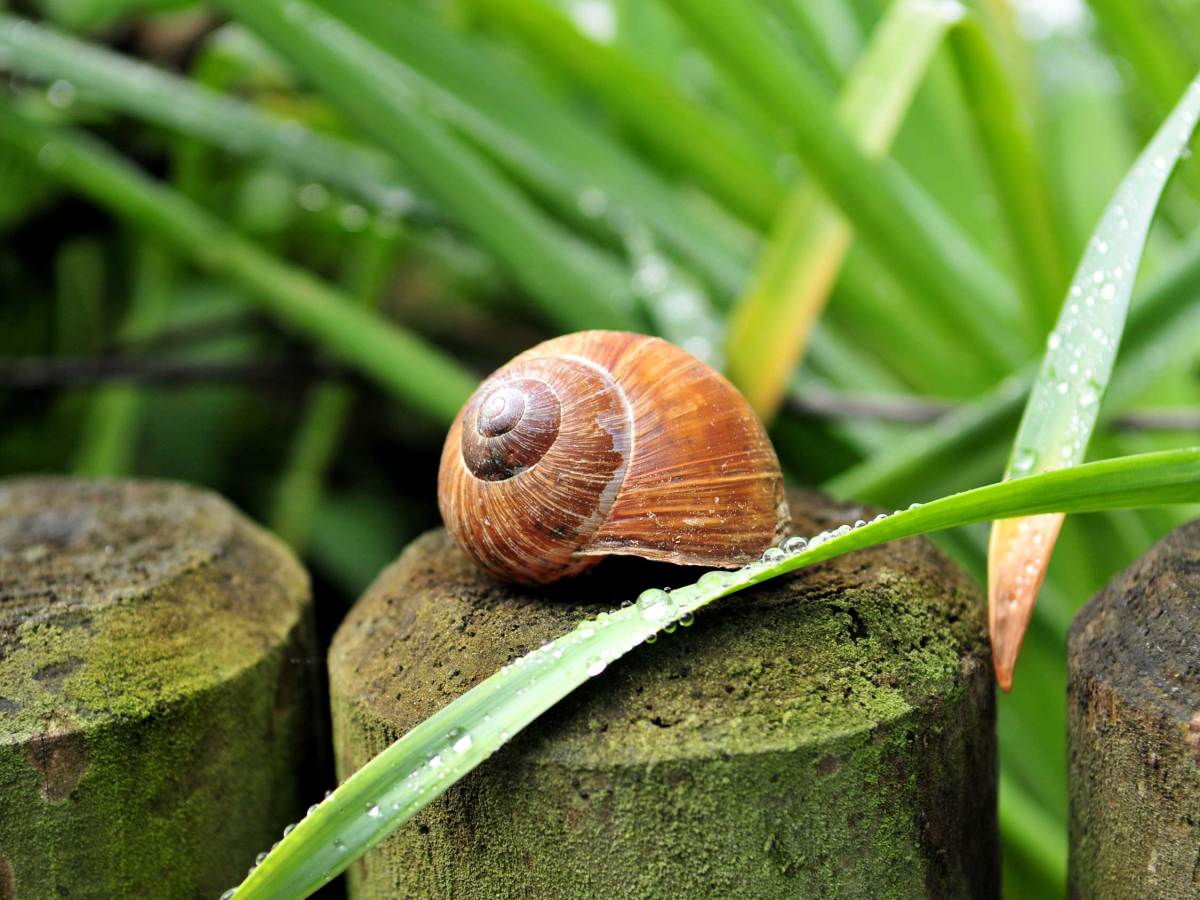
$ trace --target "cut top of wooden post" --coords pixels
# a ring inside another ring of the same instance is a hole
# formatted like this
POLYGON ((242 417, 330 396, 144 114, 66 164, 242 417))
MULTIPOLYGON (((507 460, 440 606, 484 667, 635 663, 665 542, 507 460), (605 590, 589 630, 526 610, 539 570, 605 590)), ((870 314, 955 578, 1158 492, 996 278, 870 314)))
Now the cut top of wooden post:
POLYGON ((285 547, 214 494, 175 483, 36 477, 0 483, 0 741, 18 740, 70 722, 91 726, 113 716, 136 715, 219 682, 259 659, 264 650, 289 636, 307 606, 307 576, 285 547))
POLYGON ((1173 531, 1105 587, 1077 616, 1071 628, 1069 646, 1073 684, 1089 681, 1115 693, 1130 709, 1176 723, 1179 728, 1194 733, 1196 760, 1200 766, 1200 537, 1200 520, 1173 531))
MULTIPOLYGON (((697 613, 694 624, 628 654, 568 697, 365 857, 351 871, 351 896, 362 898, 451 894, 464 898, 504 896, 787 897, 815 895, 839 884, 846 896, 994 896, 997 884, 993 702, 983 605, 968 578, 925 541, 912 538, 829 561, 721 600, 697 613)), ((699 571, 629 560, 608 560, 586 576, 540 589, 502 585, 484 575, 438 529, 417 539, 372 586, 343 622, 330 650, 331 701, 340 775, 347 776, 393 740, 506 664, 645 589, 689 583, 699 571)), ((795 531, 809 535, 873 513, 812 494, 790 492, 795 531)))

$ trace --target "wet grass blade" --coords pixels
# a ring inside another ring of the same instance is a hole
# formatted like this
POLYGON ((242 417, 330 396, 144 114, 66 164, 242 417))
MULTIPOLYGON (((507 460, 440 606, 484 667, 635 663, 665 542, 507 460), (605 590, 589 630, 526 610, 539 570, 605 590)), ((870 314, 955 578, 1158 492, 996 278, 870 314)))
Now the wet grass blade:
POLYGON ((505 667, 423 722, 362 767, 296 825, 228 898, 303 897, 315 891, 503 746, 508 739, 564 697, 665 626, 685 619, 714 600, 821 561, 896 539, 1000 517, 1053 512, 1070 512, 1200 501, 1200 448, 1114 459, 983 487, 905 510, 858 527, 846 526, 810 539, 806 548, 789 554, 781 550, 768 552, 766 560, 735 572, 709 572, 695 584, 670 592, 648 590, 636 603, 583 622, 571 632, 505 667))
MULTIPOLYGON (((481 40, 451 30, 410 4, 380 4, 371 0, 318 0, 320 6, 405 64, 396 73, 451 125, 497 158, 534 193, 546 198, 565 219, 608 240, 625 219, 641 220, 658 235, 667 246, 721 290, 731 293, 742 288, 748 257, 699 215, 673 185, 614 137, 594 125, 481 40)), ((772 203, 782 187, 767 177, 773 189, 772 203)))
POLYGON ((979 19, 974 15, 966 17, 953 31, 949 40, 965 95, 965 99, 979 135, 979 143, 991 171, 997 197, 1008 226, 1008 234, 1019 277, 1024 281, 1027 315, 1043 334, 1053 323, 1055 306, 1067 281, 1067 271, 1063 253, 1062 236, 1043 161, 1036 144, 1030 110, 1023 105, 979 19))
MULTIPOLYGON (((1005 477, 1019 477, 1078 464, 1084 457, 1110 377, 1125 325, 1133 284, 1154 213, 1171 171, 1187 146, 1200 114, 1200 80, 1194 82, 1134 164, 1101 218, 1078 267, 1033 386, 1005 477)), ((1030 518, 1010 519, 994 523, 989 548, 989 621, 997 679, 1004 689, 1009 689, 1020 645, 1063 518, 1059 513, 1030 518)))
POLYGON ((1008 371, 1025 357, 1020 301, 1012 285, 906 173, 891 160, 871 160, 841 124, 822 84, 780 41, 754 4, 724 0, 667 0, 716 61, 765 104, 780 123, 793 132, 795 150, 814 177, 880 259, 884 261, 922 297, 930 313, 937 311, 953 320, 956 328, 999 373, 1008 371))
POLYGON ((223 275, 247 288, 247 294, 287 326, 308 336, 322 347, 369 376, 403 402, 441 422, 449 422, 475 387, 476 379, 452 359, 418 337, 355 305, 352 300, 305 272, 286 265, 242 237, 185 196, 153 180, 85 134, 36 122, 0 101, 0 140, 9 143, 37 161, 44 172, 77 190, 208 271, 223 275))
POLYGON ((43 80, 63 80, 77 86, 86 99, 204 141, 237 155, 263 157, 348 194, 383 212, 404 214, 414 202, 411 184, 386 155, 358 144, 311 130, 298 121, 280 118, 192 81, 25 20, 0 13, 0 68, 43 80))
MULTIPOLYGON (((102 389, 92 398, 82 429, 73 469, 79 474, 94 477, 115 477, 129 474, 138 436, 143 395, 141 389, 131 385, 111 385, 102 389)), ((169 312, 174 284, 173 265, 167 254, 158 246, 148 243, 138 245, 132 297, 118 336, 125 342, 147 338, 163 325, 169 312)))
POLYGON ((749 222, 763 227, 773 219, 783 184, 774 174, 773 155, 689 100, 669 82, 618 46, 601 44, 583 35, 564 15, 543 0, 469 0, 483 14, 515 32, 558 71, 568 75, 595 96, 609 112, 670 165, 693 176, 698 183, 749 222))
MULTIPOLYGON (((273 506, 267 520, 270 530, 301 553, 306 547, 322 497, 326 473, 334 459, 345 433, 354 397, 354 389, 342 384, 321 383, 312 388, 307 399, 305 412, 293 438, 287 462, 278 480, 273 506)), ((351 256, 346 280, 348 293, 365 309, 375 309, 381 298, 402 234, 394 227, 363 235, 351 256)))
POLYGON ((422 108, 420 98, 397 71, 398 62, 350 27, 306 0, 222 0, 222 6, 279 52, 320 89, 352 121, 399 160, 420 179, 438 204, 465 225, 513 274, 545 317, 564 329, 609 328, 636 330, 640 324, 627 272, 613 258, 576 239, 509 183, 495 166, 422 108))
MULTIPOLYGON (((784 203, 750 286, 731 313, 727 343, 728 373, 764 421, 773 419, 840 270, 852 238, 851 226, 816 184, 805 178, 784 203)), ((928 64, 946 31, 964 12, 953 5, 933 6, 925 0, 902 0, 890 7, 844 86, 838 105, 839 118, 869 157, 880 157, 888 150, 928 64)))

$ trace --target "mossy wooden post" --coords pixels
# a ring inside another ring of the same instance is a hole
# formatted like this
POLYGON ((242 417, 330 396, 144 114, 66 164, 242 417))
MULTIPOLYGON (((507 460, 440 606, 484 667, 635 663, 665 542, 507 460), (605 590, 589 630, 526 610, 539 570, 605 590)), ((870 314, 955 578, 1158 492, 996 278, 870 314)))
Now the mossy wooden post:
MULTIPOLYGON (((694 625, 632 652, 511 741, 509 745, 353 866, 349 883, 355 898, 662 897, 993 897, 999 892, 993 695, 982 600, 963 575, 922 540, 909 540, 821 565, 702 610, 694 625)), ((343 778, 409 728, 515 657, 648 586, 693 579, 697 572, 614 560, 576 581, 542 592, 503 587, 480 575, 439 530, 419 538, 378 580, 343 623, 330 652, 336 756, 343 778)), ((796 493, 791 499, 799 533, 809 533, 862 516, 863 510, 796 493)))
POLYGON ((41 478, 0 482, 0 899, 214 897, 241 879, 257 853, 277 840, 283 826, 297 818, 306 794, 298 784, 312 758, 313 684, 310 593, 305 572, 284 547, 213 494, 174 484, 41 478))
POLYGON ((1069 642, 1070 894, 1079 898, 1157 897, 1200 897, 1200 524, 1200 520, 1176 530, 1123 572, 1086 605, 1072 625, 1069 642))

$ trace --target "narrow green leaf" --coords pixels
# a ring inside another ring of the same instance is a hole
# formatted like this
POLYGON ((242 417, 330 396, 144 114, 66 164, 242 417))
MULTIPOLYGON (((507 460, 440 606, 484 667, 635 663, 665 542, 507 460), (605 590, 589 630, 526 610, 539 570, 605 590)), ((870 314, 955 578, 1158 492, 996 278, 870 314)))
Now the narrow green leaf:
POLYGON ((421 108, 419 98, 397 70, 399 64, 377 46, 306 0, 222 0, 222 5, 284 55, 327 94, 350 119, 407 165, 422 181, 439 205, 461 220, 518 279, 547 318, 568 329, 599 327, 635 329, 639 324, 628 279, 619 264, 565 232, 506 181, 486 160, 421 108))
MULTIPOLYGON (((318 384, 311 390, 301 422, 293 439, 287 462, 277 483, 274 504, 268 519, 270 530, 299 551, 305 549, 321 499, 326 472, 333 460, 343 437, 355 393, 348 387, 340 384, 318 384)), ((396 229, 380 233, 368 233, 361 238, 350 259, 347 289, 355 301, 366 310, 375 308, 382 294, 400 236, 396 229)))
POLYGON ((1052 324, 1055 306, 1067 281, 1067 274, 1062 245, 1062 236, 1045 169, 1035 141, 1030 109, 1024 107, 978 17, 968 16, 952 33, 950 44, 983 151, 991 170, 1001 208, 1005 215, 1018 274, 1023 279, 1030 321, 1036 322, 1043 333, 1052 324))
POLYGON ((869 159, 838 121, 833 106, 816 77, 779 42, 753 4, 732 0, 667 0, 715 58, 768 106, 776 118, 794 133, 796 150, 828 195, 838 205, 865 242, 922 296, 930 308, 951 319, 957 329, 1000 371, 1007 371, 1024 357, 1022 308, 1013 287, 894 161, 869 159))
POLYGON ((846 526, 810 539, 803 549, 769 551, 765 560, 734 572, 707 572, 696 584, 670 592, 648 590, 637 603, 583 622, 574 631, 506 666, 421 723, 353 774, 289 833, 227 898, 302 897, 311 894, 500 748, 508 739, 580 685, 601 674, 605 667, 669 624, 683 619, 714 600, 823 560, 899 538, 1006 516, 1056 511, 1067 512, 1200 501, 1200 447, 1110 460, 975 489, 881 518, 861 527, 846 526))
POLYGON ((596 42, 581 34, 567 18, 543 0, 470 0, 482 13, 514 30, 556 68, 582 84, 603 103, 606 109, 674 167, 690 174, 731 209, 757 225, 771 221, 782 186, 775 174, 771 155, 685 98, 674 86, 619 47, 596 42))
MULTIPOLYGON (((1016 477, 1074 465, 1083 460, 1112 371, 1124 328, 1137 269, 1159 199, 1175 163, 1186 148, 1200 116, 1200 78, 1192 84, 1135 163, 1100 220, 1076 272, 1035 381, 1015 441, 1006 477, 1016 477)), ((1020 644, 1062 521, 1061 515, 999 522, 993 526, 989 558, 989 606, 994 658, 1001 686, 1009 687, 1020 644)))
POLYGON ((207 270, 227 276, 248 289, 248 296, 264 306, 283 323, 309 336, 321 346, 356 367, 405 402, 440 421, 449 422, 472 391, 477 380, 449 358, 423 340, 354 305, 351 300, 306 273, 282 264, 180 194, 150 179, 88 136, 67 129, 48 127, 17 112, 8 102, 0 102, 0 141, 8 142, 38 161, 44 171, 86 195, 207 270))
POLYGON ((411 5, 378 3, 371 0, 318 0, 319 5, 405 64, 395 72, 456 129, 503 162, 506 168, 555 205, 562 215, 608 239, 624 228, 625 219, 643 220, 675 252, 724 292, 740 291, 746 272, 746 255, 712 227, 675 188, 624 145, 595 126, 482 41, 452 31, 411 5))
POLYGON ((383 154, 345 140, 313 131, 296 120, 279 118, 191 81, 100 47, 11 16, 0 14, 0 68, 45 80, 62 80, 76 86, 85 98, 210 143, 239 155, 264 157, 349 194, 379 210, 398 215, 407 211, 414 202, 411 186, 393 162, 383 154))
POLYGON ((1192 75, 1192 65, 1173 34, 1158 4, 1148 4, 1140 0, 1087 0, 1099 23, 1105 38, 1131 64, 1136 77, 1140 81, 1160 116, 1170 110, 1192 75))
MULTIPOLYGON (((806 178, 790 195, 778 216, 751 285, 731 314, 727 343, 728 373, 762 419, 768 421, 775 417, 792 373, 803 354, 811 332, 821 314, 850 245, 852 234, 850 225, 819 188, 806 178)), ((946 31, 963 13, 954 5, 931 5, 925 0, 901 0, 890 7, 846 83, 837 107, 840 120, 870 158, 886 154, 927 66, 946 31)))
MULTIPOLYGON (((92 399, 79 441, 74 468, 77 473, 94 477, 111 477, 129 474, 138 435, 142 393, 137 387, 129 385, 113 385, 100 390, 92 399)), ((122 340, 131 341, 147 337, 164 324, 170 305, 173 276, 171 262, 159 246, 147 243, 137 247, 133 292, 119 335, 122 340)))

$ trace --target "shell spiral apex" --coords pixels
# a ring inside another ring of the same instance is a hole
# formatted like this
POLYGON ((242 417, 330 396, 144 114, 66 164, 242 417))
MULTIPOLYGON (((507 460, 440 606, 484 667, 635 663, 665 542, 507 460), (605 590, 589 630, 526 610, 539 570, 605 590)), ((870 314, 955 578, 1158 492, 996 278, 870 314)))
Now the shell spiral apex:
POLYGON ((452 425, 444 445, 439 474, 439 507, 450 536, 479 565, 501 580, 544 584, 581 571, 608 555, 626 554, 683 564, 734 568, 750 561, 782 536, 789 519, 779 463, 765 431, 746 401, 727 380, 694 357, 662 339, 621 332, 591 331, 551 339, 521 354, 483 381, 452 425))

